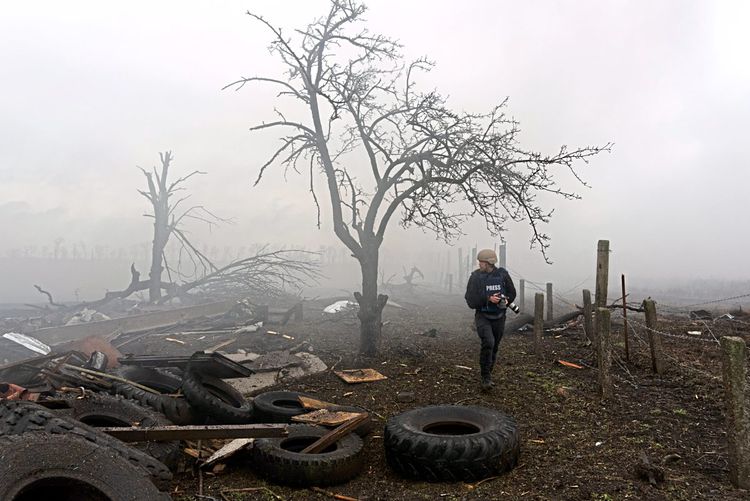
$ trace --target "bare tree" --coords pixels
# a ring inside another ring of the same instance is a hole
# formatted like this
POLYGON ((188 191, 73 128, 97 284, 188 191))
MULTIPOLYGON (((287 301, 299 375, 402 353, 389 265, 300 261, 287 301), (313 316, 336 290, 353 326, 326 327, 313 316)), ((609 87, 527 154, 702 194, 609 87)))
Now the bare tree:
MULTIPOLYGON (((190 195, 177 197, 178 193, 184 191, 184 183, 193 176, 206 173, 196 170, 173 181, 169 180, 169 171, 173 158, 172 151, 160 153, 161 171, 154 167, 151 173, 140 167, 147 180, 148 191, 139 189, 139 193, 149 200, 152 206, 152 214, 144 214, 154 220, 154 226, 149 279, 149 301, 154 302, 160 300, 162 288, 174 287, 171 279, 168 283, 162 282, 162 274, 165 270, 165 249, 172 236, 178 241, 181 247, 181 255, 185 254, 198 267, 204 272, 217 270, 211 261, 188 239, 182 223, 189 219, 201 221, 211 226, 221 221, 227 221, 217 217, 202 205, 183 206, 190 195)), ((179 267, 175 272, 180 273, 179 267)))
POLYGON ((550 193, 569 200, 579 196, 558 187, 553 178, 553 168, 567 169, 583 184, 573 168, 574 161, 586 159, 611 147, 562 148, 552 156, 521 148, 518 143, 519 123, 504 114, 506 100, 485 114, 452 111, 437 91, 420 92, 415 85, 416 73, 429 71, 433 65, 426 58, 405 63, 398 43, 386 37, 368 32, 361 24, 366 7, 355 0, 332 0, 329 13, 303 29, 288 34, 253 12, 247 14, 271 32, 270 50, 287 68, 286 75, 245 77, 227 86, 239 89, 249 82, 268 83, 279 88, 278 98, 290 98, 305 107, 307 119, 289 118, 277 110, 278 119, 252 127, 251 130, 288 129, 279 148, 260 169, 256 185, 268 167, 277 162, 296 171, 304 165, 310 177, 310 187, 320 223, 320 206, 313 179, 319 172, 323 177, 331 206, 334 232, 361 264, 362 291, 354 294, 360 306, 361 339, 360 352, 371 355, 376 352, 382 325, 381 318, 387 296, 378 294, 378 272, 379 250, 390 222, 397 216, 402 226, 417 226, 432 231, 447 241, 460 234, 461 225, 467 218, 480 215, 493 235, 504 231, 507 220, 529 222, 532 233, 531 243, 545 253, 549 239, 539 228, 552 215, 535 200, 539 193, 550 193))

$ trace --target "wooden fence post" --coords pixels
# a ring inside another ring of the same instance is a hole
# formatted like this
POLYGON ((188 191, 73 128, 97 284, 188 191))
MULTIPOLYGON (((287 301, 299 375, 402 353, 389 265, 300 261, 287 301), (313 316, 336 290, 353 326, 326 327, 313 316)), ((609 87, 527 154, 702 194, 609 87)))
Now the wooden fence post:
POLYGON ((602 307, 606 307, 608 283, 609 259, 609 240, 599 240, 597 250, 597 271, 596 278, 595 301, 596 308, 602 307))
POLYGON ((653 300, 649 299, 644 301, 646 324, 648 328, 648 333, 652 363, 652 370, 658 374, 663 374, 664 370, 664 365, 662 343, 661 335, 656 332, 657 320, 656 308, 653 300))
POLYGON ((552 321, 554 317, 553 316, 553 284, 549 282, 546 285, 546 289, 547 311, 547 321, 552 321))
POLYGON ((525 310, 525 280, 521 278, 519 282, 518 303, 521 312, 522 314, 525 310))
POLYGON ((606 308, 597 308, 597 319, 599 340, 598 347, 598 377, 601 397, 605 399, 609 399, 613 397, 613 388, 611 376, 611 334, 610 311, 606 308))
POLYGON ((540 355, 542 354, 542 337, 544 321, 543 319, 544 307, 544 293, 536 293, 535 296, 534 323, 534 350, 535 354, 540 355))
POLYGON ((621 276, 622 287, 623 315, 623 333, 624 337, 625 359, 627 361, 629 361, 629 338, 628 331, 627 312, 627 308, 625 280, 625 276, 623 273, 621 276))
POLYGON ((750 488, 750 421, 748 400, 746 386, 746 344, 742 338, 730 336, 721 337, 723 378, 724 383, 727 415, 726 421, 728 446, 730 481, 734 486, 746 489, 750 488))
POLYGON ((499 267, 501 267, 506 268, 507 264, 507 251, 506 244, 502 243, 499 247, 498 262, 499 267))
MULTIPOLYGON (((594 304, 594 314, 598 313, 596 308, 602 307, 606 307, 608 286, 609 256, 609 240, 599 240, 597 247, 597 265, 594 304)), ((598 322, 594 322, 594 341, 598 340, 598 335, 596 331, 598 327, 598 322)))
POLYGON ((587 336, 590 341, 596 345, 596 335, 593 326, 593 316, 591 296, 591 292, 585 288, 583 291, 584 319, 584 329, 587 336))

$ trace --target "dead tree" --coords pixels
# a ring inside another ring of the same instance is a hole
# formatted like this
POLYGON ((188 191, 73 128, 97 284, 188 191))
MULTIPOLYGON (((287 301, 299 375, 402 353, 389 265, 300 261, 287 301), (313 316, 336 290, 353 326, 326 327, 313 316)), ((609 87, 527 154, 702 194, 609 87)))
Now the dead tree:
POLYGON ((413 280, 417 274, 424 281, 424 276, 422 272, 416 266, 412 266, 411 270, 407 273, 404 267, 404 274, 403 278, 406 284, 410 286, 414 285, 413 280))
POLYGON ((281 146, 260 169, 256 185, 270 165, 278 162, 297 171, 304 166, 310 177, 310 188, 320 222, 320 208, 313 177, 322 174, 331 208, 334 232, 360 263, 363 290, 354 294, 358 302, 361 328, 360 351, 371 356, 376 352, 381 330, 381 315, 388 296, 378 294, 379 251, 389 224, 398 216, 401 226, 417 226, 432 231, 447 241, 460 234, 462 223, 470 216, 480 215, 493 236, 503 231, 508 220, 529 222, 532 234, 531 241, 545 252, 549 240, 539 226, 548 221, 552 212, 541 207, 535 196, 544 192, 570 200, 579 196, 556 186, 553 176, 554 168, 568 170, 582 183, 572 165, 611 147, 562 148, 557 153, 546 155, 519 147, 519 123, 504 114, 506 100, 484 115, 450 110, 444 97, 435 91, 421 92, 414 83, 418 72, 429 70, 433 64, 424 58, 405 64, 398 43, 384 36, 370 33, 360 25, 366 7, 355 0, 332 0, 329 13, 305 28, 288 34, 253 12, 247 14, 271 32, 270 50, 288 67, 285 75, 244 77, 226 86, 238 89, 251 82, 277 86, 280 100, 288 98, 304 106, 308 119, 288 117, 278 110, 276 119, 255 126, 250 130, 277 129, 291 131, 282 138, 281 146))
MULTIPOLYGON (((152 173, 140 168, 147 180, 148 190, 137 190, 151 203, 153 213, 144 215, 154 219, 154 226, 149 279, 149 302, 155 302, 161 298, 163 285, 162 274, 165 270, 165 249, 172 236, 181 244, 181 257, 183 251, 194 264, 206 271, 215 271, 209 259, 193 245, 187 237, 182 225, 185 220, 191 219, 203 222, 211 226, 222 220, 201 205, 194 205, 183 209, 182 205, 190 196, 175 197, 178 193, 185 190, 183 184, 193 176, 206 173, 197 170, 170 182, 169 171, 173 157, 172 152, 160 153, 161 168, 160 173, 155 166, 152 173)), ((180 269, 175 270, 179 275, 180 269)))

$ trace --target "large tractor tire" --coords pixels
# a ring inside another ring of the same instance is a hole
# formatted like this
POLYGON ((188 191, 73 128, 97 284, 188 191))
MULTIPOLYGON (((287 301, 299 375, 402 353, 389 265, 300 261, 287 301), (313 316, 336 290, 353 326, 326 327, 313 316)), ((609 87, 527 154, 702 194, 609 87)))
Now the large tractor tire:
POLYGON ((29 432, 18 435, 0 436, 0 499, 7 501, 29 501, 46 500, 67 501, 166 501, 172 498, 167 494, 160 491, 149 480, 147 472, 130 463, 109 445, 90 441, 80 436, 53 434, 42 432, 29 432))
POLYGON ((520 444, 518 429, 514 420, 502 412, 478 406, 450 406, 446 405, 417 408, 393 417, 385 424, 384 443, 387 462, 395 470, 404 476, 432 481, 473 481, 492 476, 511 469, 517 464, 520 444))
MULTIPOLYGON (((29 432, 44 432, 53 435, 77 437, 102 447, 108 448, 116 454, 134 466, 143 470, 154 485, 163 490, 168 489, 172 478, 171 472, 164 464, 152 457, 116 439, 82 423, 74 420, 57 416, 45 408, 33 403, 22 401, 0 401, 0 436, 20 435, 29 432)), ((65 449, 60 449, 57 454, 65 455, 65 449)))

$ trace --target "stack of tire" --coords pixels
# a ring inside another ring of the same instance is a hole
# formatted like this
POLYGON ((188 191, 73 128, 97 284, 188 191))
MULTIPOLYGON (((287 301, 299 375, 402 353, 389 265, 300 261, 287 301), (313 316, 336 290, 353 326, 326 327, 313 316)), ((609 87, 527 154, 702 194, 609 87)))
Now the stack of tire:
MULTIPOLYGON (((292 417, 309 411, 300 404, 299 396, 310 396, 290 391, 272 391, 259 394, 251 401, 246 400, 237 390, 219 378, 204 374, 188 366, 184 372, 170 370, 129 366, 124 366, 117 370, 117 376, 161 392, 156 394, 126 383, 114 383, 113 392, 163 414, 175 424, 193 424, 292 423, 292 417), (180 392, 185 398, 174 398, 180 392)), ((298 486, 319 485, 331 485, 345 482, 358 474, 364 466, 362 438, 372 432, 373 421, 369 419, 350 434, 319 454, 302 454, 301 451, 327 433, 328 429, 312 425, 295 424, 290 426, 287 437, 256 439, 252 451, 252 459, 257 472, 272 481, 282 484, 298 486)), ((353 412, 366 412, 362 408, 350 406, 337 406, 333 410, 353 412)), ((162 444, 159 449, 168 447, 162 444)))
POLYGON ((34 403, 13 401, 0 401, 0 499, 7 501, 26 501, 48 499, 67 501, 109 501, 166 500, 171 499, 165 491, 169 489, 172 474, 164 464, 151 456, 74 419, 58 415, 34 403))
MULTIPOLYGON (((70 400, 70 410, 66 411, 70 417, 92 426, 131 426, 135 422, 139 426, 158 426, 169 422, 180 425, 199 424, 290 423, 293 416, 308 412, 300 402, 299 397, 309 395, 288 391, 273 391, 259 394, 251 401, 246 400, 241 393, 221 379, 204 373, 188 365, 185 370, 124 366, 116 370, 115 375, 137 384, 114 382, 110 391, 115 395, 94 395, 88 398, 70 400), (156 392, 139 387, 144 386, 156 392)), ((331 485, 344 482, 356 476, 364 466, 362 438, 372 432, 374 424, 369 418, 353 432, 318 454, 300 453, 304 448, 316 441, 328 432, 326 428, 312 425, 294 424, 289 427, 287 437, 256 439, 251 451, 256 471, 276 483, 299 486, 316 485, 331 485)), ((179 452, 179 443, 143 443, 144 451, 172 467, 179 452)), ((362 408, 350 406, 336 406, 333 410, 353 412, 367 412, 362 408)))
POLYGON ((167 417, 172 423, 180 425, 199 424, 241 424, 253 422, 253 410, 252 403, 246 400, 241 393, 221 379, 204 373, 188 365, 184 372, 177 369, 163 369, 133 366, 122 366, 116 370, 116 375, 128 380, 156 391, 158 394, 127 383, 115 382, 110 391, 161 413, 167 417), (174 398, 178 393, 185 398, 174 398))

